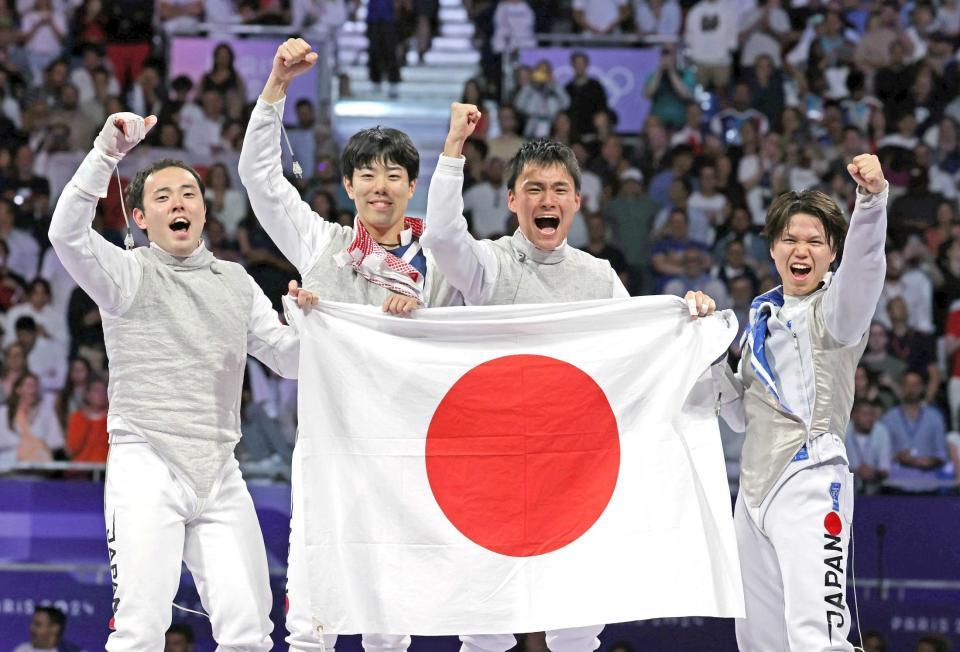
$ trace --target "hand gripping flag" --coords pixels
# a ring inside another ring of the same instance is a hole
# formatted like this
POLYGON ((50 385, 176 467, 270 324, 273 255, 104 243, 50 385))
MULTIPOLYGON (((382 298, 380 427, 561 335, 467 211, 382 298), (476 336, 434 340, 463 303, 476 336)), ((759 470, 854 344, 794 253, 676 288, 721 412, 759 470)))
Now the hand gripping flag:
POLYGON ((326 633, 404 633, 430 635, 521 632, 662 617, 696 616, 743 617, 742 587, 709 366, 722 355, 738 330, 731 313, 693 321, 680 298, 647 297, 624 300, 542 305, 428 309, 403 319, 382 314, 377 308, 322 302, 308 317, 296 317, 302 338, 299 393, 299 434, 294 492, 301 492, 313 621, 326 633))

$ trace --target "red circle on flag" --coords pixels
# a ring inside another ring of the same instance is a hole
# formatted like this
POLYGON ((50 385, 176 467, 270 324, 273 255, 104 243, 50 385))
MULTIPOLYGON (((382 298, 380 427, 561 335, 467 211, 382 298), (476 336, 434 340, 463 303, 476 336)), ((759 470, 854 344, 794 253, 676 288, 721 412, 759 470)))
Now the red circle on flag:
POLYGON ((480 546, 501 554, 518 557, 541 555, 564 547, 584 534, 602 514, 615 490, 620 464, 619 434, 615 417, 603 391, 589 375, 571 364, 546 356, 516 355, 493 359, 468 371, 452 386, 435 411, 427 434, 425 459, 430 487, 442 511, 460 532, 480 546))
POLYGON ((842 531, 842 522, 837 512, 831 511, 824 517, 824 526, 829 535, 836 536, 842 531))

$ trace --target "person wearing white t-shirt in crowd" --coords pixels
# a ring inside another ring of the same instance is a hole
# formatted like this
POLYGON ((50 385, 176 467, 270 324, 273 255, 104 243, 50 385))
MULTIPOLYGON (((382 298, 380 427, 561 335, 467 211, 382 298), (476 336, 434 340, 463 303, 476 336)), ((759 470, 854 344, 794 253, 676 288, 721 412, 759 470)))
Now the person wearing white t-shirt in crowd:
POLYGON ((67 340, 67 327, 64 313, 58 309, 52 302, 52 292, 50 284, 46 279, 39 277, 30 282, 27 292, 27 301, 14 306, 7 311, 4 324, 4 335, 2 343, 4 347, 14 342, 16 338, 15 325, 20 318, 26 316, 32 317, 37 324, 38 334, 46 340, 53 340, 65 344, 67 340))
POLYGON ((712 246, 716 238, 716 227, 720 226, 726 222, 729 201, 725 195, 717 191, 717 172, 714 164, 706 164, 701 166, 698 177, 699 181, 699 188, 690 195, 687 204, 690 237, 712 246))
POLYGON ((224 120, 224 99, 222 94, 215 90, 210 89, 203 92, 200 101, 200 115, 185 111, 186 105, 181 111, 181 126, 184 136, 184 145, 188 151, 197 155, 210 156, 213 151, 221 146, 221 131, 224 120))
POLYGON ((30 62, 31 72, 35 80, 40 80, 47 65, 60 56, 62 48, 62 42, 67 33, 66 12, 57 10, 52 5, 51 0, 35 0, 31 9, 22 14, 20 25, 24 41, 24 49, 30 62))
MULTIPOLYGON (((94 79, 95 72, 105 65, 104 54, 101 47, 91 43, 80 46, 81 65, 70 72, 69 80, 78 90, 80 103, 84 104, 96 98, 96 89, 94 79)), ((114 77, 110 75, 108 88, 111 95, 118 96, 122 90, 114 77)))
POLYGON ((789 36, 790 30, 789 16, 781 5, 781 0, 766 0, 750 11, 744 14, 739 36, 742 46, 740 64, 746 67, 753 66, 759 56, 764 54, 769 55, 774 65, 778 68, 782 66, 781 41, 789 36))
POLYGON ((929 278, 920 269, 907 269, 904 253, 895 249, 888 252, 886 257, 887 269, 882 293, 873 318, 889 329, 891 324, 886 304, 894 297, 902 297, 907 305, 910 327, 919 332, 929 334, 934 332, 932 304, 933 286, 929 278))
POLYGON ((845 441, 850 471, 854 474, 859 493, 874 494, 879 490, 882 483, 889 474, 893 457, 892 446, 889 430, 878 419, 883 407, 864 399, 855 399, 845 441))
POLYGON ((677 37, 682 23, 682 12, 678 2, 674 0, 634 0, 633 9, 637 35, 642 36, 677 37))
POLYGON ((627 0, 573 0, 573 16, 576 24, 582 32, 590 34, 609 34, 618 32, 620 24, 629 16, 630 8, 627 0))
POLYGON ((162 29, 169 35, 181 31, 189 32, 195 31, 204 16, 204 4, 202 0, 159 0, 157 6, 162 29))
POLYGON ((506 189, 503 177, 505 162, 497 156, 486 160, 484 164, 484 180, 475 184, 463 194, 465 214, 469 215, 471 223, 471 231, 477 239, 486 239, 504 234, 505 224, 510 212, 506 204, 506 189))
POLYGON ((535 24, 535 16, 533 11, 526 0, 503 0, 497 4, 493 19, 493 34, 491 44, 492 50, 496 53, 513 53, 520 49, 537 46, 534 36, 535 24))
POLYGON ((0 238, 6 242, 9 252, 6 266, 13 272, 25 279, 31 279, 36 275, 40 256, 40 247, 35 238, 25 231, 15 228, 14 223, 16 208, 12 200, 0 196, 0 238))
POLYGON ((739 19, 734 4, 728 0, 702 0, 691 8, 686 18, 684 38, 689 47, 689 57, 697 68, 697 80, 706 88, 724 88, 730 80, 733 50, 738 46, 738 31, 739 19))

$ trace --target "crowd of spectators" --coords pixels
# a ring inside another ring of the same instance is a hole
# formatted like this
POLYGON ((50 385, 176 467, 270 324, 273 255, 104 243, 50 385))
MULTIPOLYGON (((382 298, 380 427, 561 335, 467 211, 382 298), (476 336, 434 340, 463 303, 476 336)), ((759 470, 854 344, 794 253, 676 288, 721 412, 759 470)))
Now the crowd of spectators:
MULTIPOLYGON (((651 108, 639 134, 617 134, 617 118, 585 53, 571 55, 572 81, 559 85, 549 62, 515 66, 513 77, 500 87, 496 72, 542 31, 563 30, 564 13, 548 2, 505 0, 470 5, 480 25, 485 72, 465 88, 463 100, 483 105, 487 120, 464 152, 468 160, 465 206, 480 237, 509 231, 501 166, 526 138, 549 137, 573 146, 583 170, 583 209, 568 241, 610 261, 634 295, 703 289, 746 324, 752 298, 778 284, 762 231, 769 202, 782 191, 818 188, 829 194, 849 216, 856 190, 844 167, 858 153, 877 153, 890 184, 886 280, 856 380, 856 401, 846 441, 852 468, 864 493, 956 491, 960 478, 960 235, 958 212, 960 153, 957 136, 960 108, 957 46, 960 42, 960 3, 943 0, 792 2, 777 0, 572 0, 568 23, 588 41, 619 35, 622 47, 640 37, 659 51, 659 65, 641 81, 651 108)), ((739 441, 729 430, 725 436, 733 480, 739 441)), ((733 360, 739 356, 739 343, 730 346, 733 360)))
MULTIPOLYGON (((634 295, 704 289, 745 325, 752 297, 778 284, 761 231, 769 201, 783 191, 817 187, 830 194, 849 215, 856 193, 844 164, 862 151, 879 154, 890 186, 887 278, 856 380, 856 399, 847 442, 862 491, 944 491, 960 485, 960 375, 960 155, 957 45, 960 41, 960 3, 955 0, 821 1, 741 0, 474 0, 466 2, 483 60, 459 99, 480 105, 485 115, 466 147, 465 209, 475 236, 494 237, 516 227, 506 205, 504 165, 526 139, 547 137, 570 144, 582 168, 582 210, 570 230, 569 243, 609 260, 634 295), (536 42, 536 33, 556 30, 647 39, 635 47, 655 47, 659 62, 642 83, 651 107, 640 132, 621 134, 603 84, 583 51, 571 56, 572 80, 561 85, 548 62, 515 67, 507 84, 501 78, 503 59, 536 42)), ((110 113, 126 109, 160 118, 138 156, 183 158, 197 167, 205 179, 208 205, 207 245, 217 256, 241 262, 277 303, 295 272, 258 224, 237 179, 236 162, 252 103, 228 44, 216 47, 209 71, 198 80, 167 74, 167 48, 171 35, 209 21, 290 24, 300 31, 345 20, 352 7, 342 2, 259 0, 117 0, 0 0, 0 342, 0 473, 19 462, 104 461, 106 453, 106 358, 98 308, 66 274, 45 237, 58 194, 110 113)), ((262 464, 269 474, 287 468, 295 425, 295 387, 251 361, 245 383, 243 459, 262 464)), ((340 185, 335 144, 311 100, 299 100, 288 126, 290 139, 308 175, 297 183, 306 201, 324 218, 351 224, 354 208, 340 185)), ((436 27, 436 2, 398 2, 390 10, 413 18, 408 32, 422 56, 436 27)), ((125 225, 116 187, 99 207, 92 227, 120 246, 125 225)))

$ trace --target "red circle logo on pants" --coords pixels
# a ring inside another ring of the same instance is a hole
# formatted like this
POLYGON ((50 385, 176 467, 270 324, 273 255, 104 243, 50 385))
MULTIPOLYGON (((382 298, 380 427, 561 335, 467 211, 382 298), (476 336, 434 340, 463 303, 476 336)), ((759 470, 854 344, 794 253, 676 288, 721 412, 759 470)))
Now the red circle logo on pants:
POLYGON ((831 536, 838 536, 842 529, 842 523, 839 514, 836 512, 832 511, 827 513, 824 519, 824 525, 825 529, 831 536))
POLYGON ((475 543, 497 553, 517 557, 540 555, 559 549, 578 539, 596 522, 608 504, 617 481, 620 461, 619 434, 615 417, 603 391, 592 378, 574 365, 546 356, 514 355, 490 360, 471 369, 452 386, 438 406, 429 426, 426 444, 426 467, 431 489, 443 513, 460 532, 475 543))

